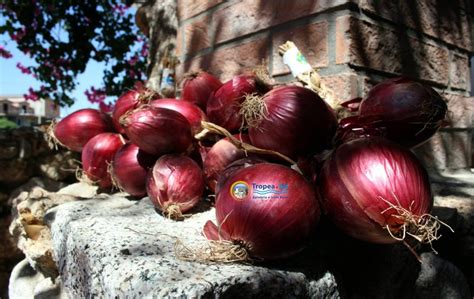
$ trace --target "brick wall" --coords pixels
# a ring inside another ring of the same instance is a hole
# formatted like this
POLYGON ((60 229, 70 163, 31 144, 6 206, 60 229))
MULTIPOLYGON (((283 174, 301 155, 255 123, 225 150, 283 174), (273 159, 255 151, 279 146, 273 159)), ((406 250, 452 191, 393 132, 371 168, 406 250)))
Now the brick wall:
POLYGON ((178 0, 178 17, 177 54, 182 62, 177 71, 178 77, 187 72, 201 68, 210 71, 225 81, 240 72, 250 69, 265 60, 270 73, 278 83, 293 80, 278 54, 278 46, 287 40, 293 40, 311 64, 318 69, 325 83, 335 91, 337 96, 342 100, 365 95, 368 89, 378 82, 395 75, 404 74, 420 79, 431 85, 443 94, 448 102, 449 110, 449 124, 428 143, 417 149, 418 154, 430 165, 440 170, 462 170, 471 167, 472 137, 474 98, 467 97, 471 89, 469 59, 474 50, 472 38, 472 23, 467 0, 439 1, 432 0, 410 1, 346 0, 300 0, 296 1, 278 0, 178 0))

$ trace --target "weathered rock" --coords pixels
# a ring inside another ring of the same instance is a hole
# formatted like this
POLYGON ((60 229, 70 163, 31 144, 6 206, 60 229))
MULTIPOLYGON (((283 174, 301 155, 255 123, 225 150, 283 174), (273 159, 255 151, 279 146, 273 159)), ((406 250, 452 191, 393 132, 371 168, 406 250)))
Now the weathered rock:
POLYGON ((9 299, 16 299, 30 298, 41 299, 66 299, 68 298, 63 289, 59 277, 54 280, 51 279, 34 270, 26 259, 15 266, 10 276, 9 291, 9 299))
POLYGON ((49 178, 53 180, 60 181, 65 181, 69 179, 74 178, 79 165, 77 154, 69 151, 62 151, 49 155, 43 156, 38 160, 37 164, 38 174, 44 177, 49 178))
MULTIPOLYGON (((205 222, 214 219, 214 210, 199 212, 181 222, 172 221, 157 214, 148 198, 137 201, 130 201, 117 194, 110 197, 67 203, 49 210, 45 217, 51 227, 55 257, 64 286, 71 297, 218 297, 246 298, 251 297, 274 298, 336 298, 343 297, 372 298, 379 297, 396 298, 406 298, 418 293, 436 298, 437 294, 426 287, 434 281, 427 273, 427 268, 447 269, 456 275, 463 275, 457 268, 440 258, 433 259, 422 255, 425 265, 421 266, 412 253, 403 244, 389 245, 375 245, 348 238, 338 231, 327 221, 323 221, 308 247, 301 253, 289 259, 251 265, 241 264, 204 263, 180 260, 177 255, 183 247, 176 247, 177 241, 194 250, 208 244, 200 232, 205 222)), ((443 285, 443 279, 453 289, 452 294, 466 294, 466 284, 453 284, 451 278, 441 276, 438 285, 443 285)), ((444 210, 447 219, 456 219, 450 209, 444 210)))
POLYGON ((288 298, 305 297, 317 294, 322 297, 335 298, 339 297, 338 287, 334 276, 327 271, 313 269, 314 277, 296 270, 274 269, 265 267, 240 264, 209 264, 179 260, 175 253, 176 240, 181 240, 187 247, 194 248, 207 244, 200 232, 205 222, 213 217, 214 210, 196 214, 182 222, 176 222, 157 215, 148 199, 135 202, 119 197, 113 197, 106 200, 89 200, 66 204, 50 210, 46 218, 51 219, 51 227, 56 258, 63 283, 71 297, 149 297, 153 295, 159 297, 215 297, 224 296, 241 298, 254 296, 265 297, 284 297, 288 298))
POLYGON ((423 253, 421 256, 422 261, 421 266, 421 270, 416 282, 416 294, 418 298, 471 298, 468 285, 466 279, 460 270, 451 263, 444 260, 432 253, 423 253))
POLYGON ((24 191, 12 200, 17 217, 12 222, 10 226, 10 233, 16 241, 18 247, 26 256, 32 267, 36 269, 48 277, 57 277, 58 273, 53 257, 50 231, 43 221, 46 211, 50 208, 56 206, 65 202, 77 200, 78 198, 74 196, 57 194, 49 192, 39 187, 34 187, 30 192, 24 191))

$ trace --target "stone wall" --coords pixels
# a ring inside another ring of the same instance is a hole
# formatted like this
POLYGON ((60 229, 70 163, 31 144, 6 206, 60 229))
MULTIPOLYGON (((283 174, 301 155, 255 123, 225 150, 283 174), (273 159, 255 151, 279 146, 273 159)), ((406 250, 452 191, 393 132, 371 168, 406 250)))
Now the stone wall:
POLYGON ((217 75, 223 80, 228 80, 235 74, 251 68, 265 60, 269 72, 277 82, 287 82, 293 79, 278 54, 278 46, 287 40, 293 40, 313 67, 318 68, 325 84, 334 90, 338 99, 345 100, 364 95, 377 82, 401 74, 420 79, 434 87, 444 95, 449 105, 448 125, 428 143, 416 150, 429 167, 442 171, 466 170, 472 166, 472 134, 474 106, 474 98, 468 97, 470 89, 469 57, 473 52, 472 23, 467 0, 458 0, 447 2, 430 0, 416 1, 384 1, 383 5, 374 0, 301 1, 227 0, 177 0, 178 26, 176 44, 176 52, 182 63, 177 70, 178 79, 186 72, 198 69, 207 70, 217 75))
POLYGON ((61 187, 60 181, 70 182, 75 180, 76 160, 80 159, 77 154, 65 150, 54 151, 49 148, 43 128, 25 127, 12 130, 0 130, 0 241, 0 287, 0 298, 7 298, 8 282, 11 269, 24 257, 7 230, 12 220, 10 199, 15 197, 22 191, 27 191, 37 185, 53 192, 61 187))

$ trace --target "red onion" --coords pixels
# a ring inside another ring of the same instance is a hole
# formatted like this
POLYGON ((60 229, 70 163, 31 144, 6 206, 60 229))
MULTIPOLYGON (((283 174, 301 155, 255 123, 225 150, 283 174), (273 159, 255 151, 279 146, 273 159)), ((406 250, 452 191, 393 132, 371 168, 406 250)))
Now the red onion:
POLYGON ((117 187, 131 195, 137 197, 142 197, 146 195, 146 178, 148 170, 155 164, 157 157, 142 151, 136 145, 131 143, 126 143, 116 153, 112 162, 112 180, 117 187))
POLYGON ((207 120, 205 113, 197 106, 191 103, 192 102, 188 102, 181 100, 175 99, 169 98, 171 99, 161 99, 152 101, 150 104, 153 107, 170 109, 178 112, 182 114, 188 121, 190 124, 194 135, 200 131, 201 131, 201 121, 207 120))
POLYGON ((112 117, 115 127, 119 133, 125 134, 125 130, 121 127, 119 121, 121 116, 125 114, 128 111, 135 109, 140 105, 149 103, 152 100, 159 99, 159 94, 151 90, 146 88, 141 85, 137 85, 135 90, 131 90, 126 92, 120 96, 115 104, 114 109, 112 113, 112 117))
POLYGON ((391 141, 379 137, 357 138, 338 147, 326 161, 321 172, 320 191, 322 197, 323 207, 331 220, 343 231, 355 238, 376 243, 393 243, 404 238, 404 232, 420 235, 426 232, 422 227, 430 218, 424 214, 429 213, 433 203, 427 172, 413 154, 408 150, 391 141))
POLYGON ((107 188, 112 186, 111 176, 108 170, 109 165, 112 161, 116 152, 118 151, 125 142, 122 136, 116 133, 101 133, 90 139, 84 147, 81 157, 84 175, 91 181, 98 184, 102 188, 107 188))
POLYGON ((254 76, 249 76, 241 75, 235 77, 220 87, 209 99, 207 104, 206 113, 211 122, 223 127, 232 132, 237 132, 242 125, 242 117, 239 112, 241 104, 244 100, 246 95, 255 93, 262 94, 268 90, 268 87, 263 84, 254 76))
POLYGON ((264 163, 268 163, 268 161, 256 156, 248 156, 250 157, 243 158, 232 162, 228 164, 226 168, 218 175, 215 185, 214 190, 213 190, 215 194, 219 193, 229 177, 230 177, 237 171, 243 168, 246 168, 257 164, 264 163))
POLYGON ((247 252, 250 258, 265 259, 285 258, 301 250, 317 223, 320 215, 320 211, 317 199, 312 187, 299 173, 285 166, 269 163, 263 163, 238 170, 228 179, 217 195, 216 206, 216 215, 218 226, 209 221, 204 228, 204 233, 208 239, 230 241, 247 252))
POLYGON ((146 183, 147 193, 155 207, 162 211, 164 215, 176 220, 182 217, 182 213, 185 213, 195 206, 200 200, 205 188, 205 182, 203 174, 197 163, 190 158, 185 156, 173 155, 164 155, 158 159, 155 165, 149 172, 146 183))
POLYGON ((212 75, 204 71, 200 71, 189 74, 184 78, 182 90, 182 100, 192 103, 199 107, 205 111, 206 109, 208 100, 212 93, 216 90, 222 86, 222 82, 212 75))
POLYGON ((86 108, 88 109, 84 109, 78 110, 70 114, 55 124, 52 124, 49 130, 50 137, 54 142, 58 143, 72 151, 81 152, 85 144, 93 137, 101 133, 114 131, 112 120, 110 116, 95 109, 86 108))
POLYGON ((179 153, 184 152, 190 148, 193 139, 190 124, 183 115, 175 111, 163 108, 142 107, 128 112, 120 118, 120 122, 130 140, 138 146, 142 150, 150 154, 158 156, 168 153, 179 153))
POLYGON ((271 90, 262 97, 247 97, 242 107, 242 112, 245 116, 249 126, 249 135, 252 145, 261 148, 275 151, 294 159, 314 153, 330 147, 333 136, 337 127, 337 120, 334 112, 317 94, 306 88, 295 86, 284 86, 271 90))
MULTIPOLYGON (((212 147, 207 153, 203 168, 206 179, 207 184, 211 191, 215 191, 215 186, 220 175, 227 166, 232 162, 247 156, 244 150, 239 149, 226 138, 224 138, 215 143, 212 147)), ((250 143, 249 140, 248 135, 244 134, 237 134, 233 136, 241 141, 246 143, 250 143)))
POLYGON ((377 128, 383 128, 386 133, 386 137, 405 146, 412 147, 421 144, 430 138, 439 128, 445 118, 447 110, 447 106, 444 100, 435 90, 428 86, 418 82, 405 78, 394 78, 396 79, 387 80, 377 85, 370 90, 366 98, 361 100, 358 108, 359 112, 358 117, 351 119, 351 122, 355 122, 361 126, 377 128))

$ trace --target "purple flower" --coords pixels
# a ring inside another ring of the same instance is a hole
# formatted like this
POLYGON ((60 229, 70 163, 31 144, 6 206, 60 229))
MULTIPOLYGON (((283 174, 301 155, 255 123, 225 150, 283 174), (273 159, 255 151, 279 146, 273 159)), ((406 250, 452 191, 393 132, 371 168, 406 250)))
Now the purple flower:
POLYGON ((39 100, 39 96, 37 92, 36 92, 30 87, 28 90, 28 94, 25 94, 24 97, 26 100, 30 100, 35 101, 39 100))
POLYGON ((124 5, 120 4, 118 4, 113 6, 112 5, 112 9, 121 16, 124 16, 129 7, 129 6, 124 5))
POLYGON ((2 57, 6 59, 8 59, 12 57, 12 54, 2 46, 0 44, 0 57, 2 57))
POLYGON ((31 70, 27 67, 23 65, 19 62, 16 65, 16 67, 24 74, 28 74, 28 75, 32 74, 31 70))
POLYGON ((86 90, 85 93, 86 97, 87 97, 89 102, 94 103, 100 103, 104 101, 106 97, 106 94, 104 89, 97 89, 93 87, 91 87, 90 90, 86 90))

